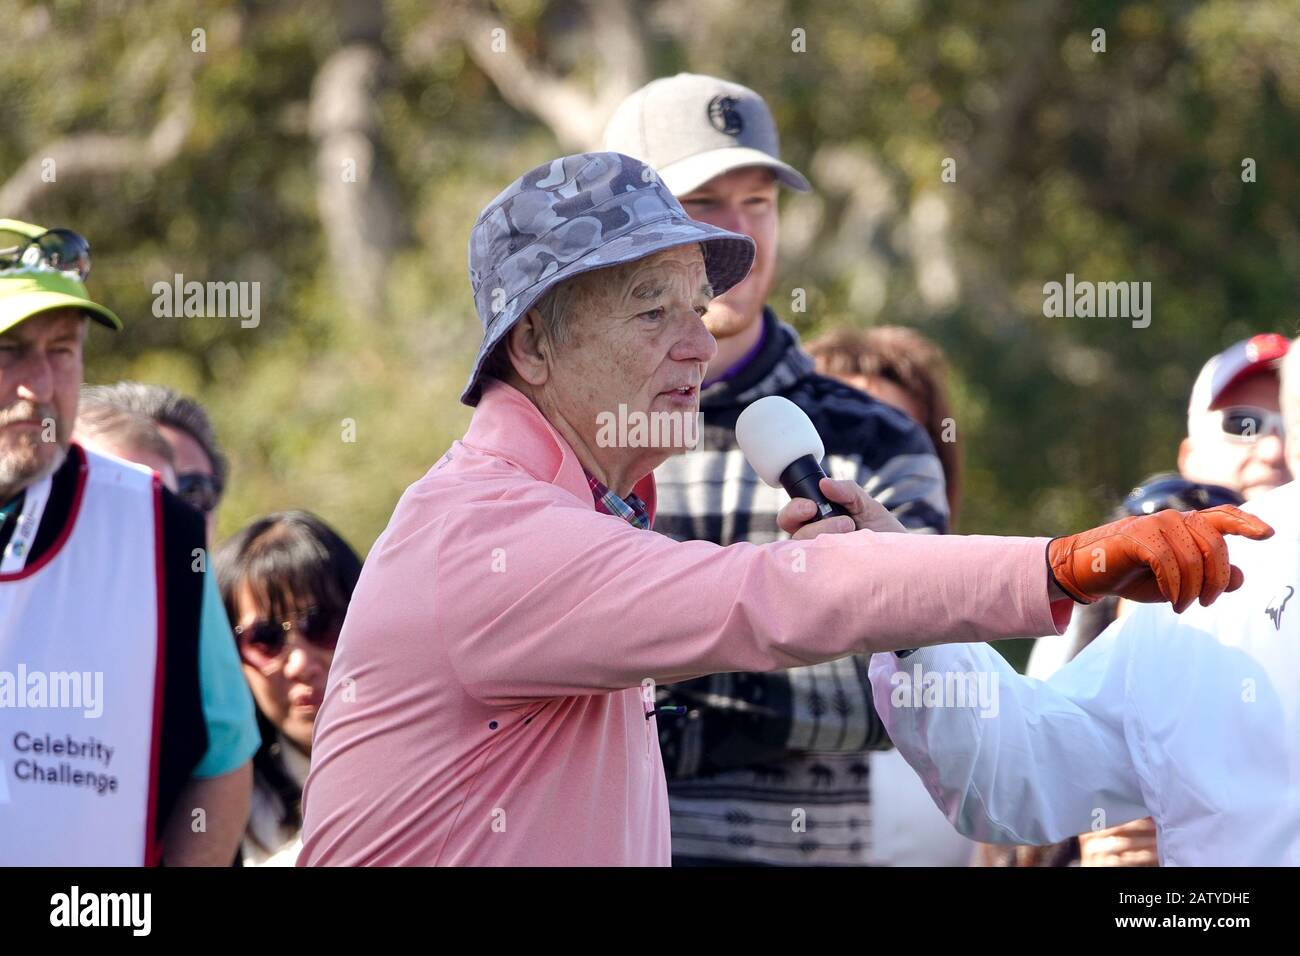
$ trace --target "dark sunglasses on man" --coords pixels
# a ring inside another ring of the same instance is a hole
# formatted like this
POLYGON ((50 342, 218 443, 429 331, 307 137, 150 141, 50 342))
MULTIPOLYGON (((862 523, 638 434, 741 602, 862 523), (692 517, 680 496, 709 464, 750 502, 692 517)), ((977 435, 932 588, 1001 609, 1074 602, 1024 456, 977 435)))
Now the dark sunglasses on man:
POLYGON ((336 647, 338 637, 337 616, 314 606, 296 613, 292 618, 284 620, 261 619, 245 624, 236 625, 233 629, 241 656, 246 662, 267 674, 279 669, 287 658, 289 647, 288 634, 295 631, 312 646, 322 650, 332 651, 336 647))
POLYGON ((87 240, 79 234, 69 229, 55 228, 33 237, 28 237, 6 230, 0 232, 0 275, 8 273, 21 273, 44 270, 75 274, 80 281, 85 282, 91 268, 90 246, 87 240))
POLYGON ((1279 411, 1265 409, 1255 406, 1239 405, 1225 408, 1219 411, 1220 426, 1225 436, 1234 441, 1248 443, 1265 435, 1276 435, 1281 438, 1285 437, 1283 418, 1279 411))
POLYGON ((219 504, 223 490, 221 483, 215 476, 201 473, 185 473, 177 476, 177 494, 185 502, 206 515, 215 510, 219 504))

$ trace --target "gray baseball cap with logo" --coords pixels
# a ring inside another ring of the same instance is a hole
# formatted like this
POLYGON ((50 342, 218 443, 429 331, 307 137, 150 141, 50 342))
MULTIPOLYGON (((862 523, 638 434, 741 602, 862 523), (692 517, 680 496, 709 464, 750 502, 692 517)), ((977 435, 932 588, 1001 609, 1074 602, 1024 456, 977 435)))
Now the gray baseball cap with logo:
POLYGON ((654 167, 674 194, 682 197, 716 176, 740 167, 759 166, 771 169, 781 183, 798 191, 810 191, 808 179, 780 159, 779 136, 771 113, 762 97, 747 87, 710 76, 682 73, 653 81, 622 101, 605 127, 604 147, 641 159, 654 167))
POLYGON ((524 174, 486 206, 473 227, 469 241, 468 270, 477 313, 484 327, 484 337, 460 401, 474 407, 481 394, 481 374, 486 360, 499 341, 552 287, 579 274, 644 258, 661 251, 698 242, 702 248, 708 280, 716 296, 742 281, 752 266, 755 250, 752 239, 692 220, 649 164, 615 152, 574 154, 545 163, 524 174))

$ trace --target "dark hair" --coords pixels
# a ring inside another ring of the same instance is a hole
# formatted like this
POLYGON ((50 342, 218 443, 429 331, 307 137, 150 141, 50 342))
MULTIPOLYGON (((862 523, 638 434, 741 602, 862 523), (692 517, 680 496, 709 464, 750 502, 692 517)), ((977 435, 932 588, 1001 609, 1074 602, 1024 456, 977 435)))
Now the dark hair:
POLYGON ((944 474, 950 514, 950 528, 956 524, 960 499, 961 461, 956 442, 943 440, 952 415, 947 386, 948 365, 940 348, 919 332, 902 326, 880 326, 865 330, 840 327, 809 343, 806 348, 822 374, 840 378, 859 376, 890 381, 909 394, 921 409, 922 419, 920 423, 932 440, 944 474))
POLYGON ((82 399, 88 395, 98 400, 145 415, 159 425, 172 427, 185 432, 198 443, 212 464, 214 475, 220 489, 227 487, 229 464, 218 442, 211 422, 203 406, 193 399, 182 395, 165 386, 128 381, 124 381, 109 385, 88 387, 82 399))
POLYGON ((345 613, 361 569, 361 560, 348 544, 319 517, 304 511, 288 511, 268 515, 247 525, 221 546, 216 557, 217 583, 228 613, 234 621, 239 588, 246 585, 257 602, 272 616, 288 616, 295 611, 294 601, 309 597, 325 612, 341 617, 345 613))
MULTIPOLYGON (((303 510, 270 514, 247 525, 221 546, 215 557, 217 585, 231 623, 238 618, 238 595, 245 586, 271 618, 289 617, 296 609, 293 602, 307 599, 341 623, 361 571, 362 561, 347 543, 321 519, 303 510)), ((297 827, 301 823, 301 789, 284 768, 278 753, 276 729, 259 709, 257 715, 262 743, 253 760, 254 771, 280 799, 284 808, 283 824, 297 827)))

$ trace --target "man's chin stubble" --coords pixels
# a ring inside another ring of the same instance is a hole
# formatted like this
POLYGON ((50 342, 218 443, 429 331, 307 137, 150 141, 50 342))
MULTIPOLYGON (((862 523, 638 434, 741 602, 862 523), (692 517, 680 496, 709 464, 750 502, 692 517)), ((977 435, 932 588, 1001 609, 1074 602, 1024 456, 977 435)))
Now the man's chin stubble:
POLYGON ((24 449, 20 452, 12 450, 0 451, 0 503, 7 502, 21 491, 58 470, 66 460, 67 452, 67 443, 59 443, 48 460, 42 461, 37 448, 24 449))

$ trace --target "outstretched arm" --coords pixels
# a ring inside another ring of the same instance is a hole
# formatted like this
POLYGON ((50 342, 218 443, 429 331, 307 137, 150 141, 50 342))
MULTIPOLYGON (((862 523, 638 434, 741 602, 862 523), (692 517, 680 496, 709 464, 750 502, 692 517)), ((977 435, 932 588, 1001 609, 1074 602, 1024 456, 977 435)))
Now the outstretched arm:
POLYGON ((923 648, 903 659, 892 653, 875 655, 870 668, 878 710, 898 750, 918 773, 935 802, 961 833, 987 843, 1045 844, 1149 815, 1125 732, 1129 661, 1120 621, 1046 682, 1020 676, 991 646, 976 644, 923 648))

